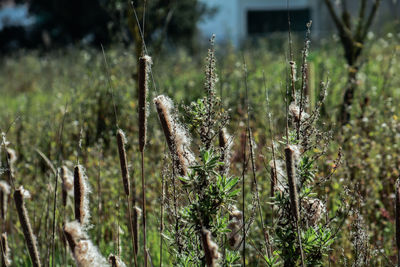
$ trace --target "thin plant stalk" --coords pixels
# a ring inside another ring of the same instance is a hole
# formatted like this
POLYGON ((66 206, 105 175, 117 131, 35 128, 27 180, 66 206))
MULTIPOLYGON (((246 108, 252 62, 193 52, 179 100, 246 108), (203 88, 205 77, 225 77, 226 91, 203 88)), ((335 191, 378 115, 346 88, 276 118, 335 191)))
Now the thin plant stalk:
MULTIPOLYGON (((130 182, 128 168, 125 146, 126 141, 124 134, 121 130, 117 130, 117 142, 120 162, 121 172, 124 189, 125 194, 128 207, 128 212, 130 228, 130 231, 132 243, 134 255, 134 263, 137 267, 137 235, 135 235, 135 231, 133 226, 132 215, 132 209, 131 204, 129 199, 130 193, 130 182)), ((135 195, 133 193, 133 199, 135 199, 135 195)))
POLYGON ((144 266, 147 267, 148 263, 147 249, 146 222, 146 200, 145 196, 146 188, 144 176, 144 152, 146 144, 147 120, 147 115, 148 111, 146 97, 147 99, 148 83, 151 63, 151 57, 145 55, 139 58, 138 88, 139 112, 139 150, 141 154, 141 171, 142 193, 143 227, 143 238, 144 266))
POLYGON ((400 182, 399 178, 396 182, 395 201, 395 213, 396 233, 396 239, 397 253, 398 267, 400 267, 400 182))
POLYGON ((164 222, 164 210, 165 192, 165 184, 164 182, 165 178, 164 171, 161 176, 162 180, 162 184, 161 189, 162 189, 161 194, 161 199, 160 218, 160 267, 162 267, 163 257, 163 240, 164 222))
POLYGON ((248 137, 249 141, 250 157, 252 173, 254 186, 255 186, 255 194, 260 218, 263 235, 265 244, 267 251, 268 257, 272 257, 269 253, 269 243, 267 239, 267 231, 265 227, 260 200, 258 188, 258 184, 256 176, 256 171, 254 155, 254 149, 253 145, 252 132, 250 127, 248 125, 248 137))
POLYGON ((299 201, 296 182, 295 174, 295 170, 294 153, 293 149, 288 146, 285 149, 285 153, 287 173, 288 182, 292 213, 297 231, 298 240, 301 257, 301 261, 302 267, 305 267, 304 258, 303 247, 302 249, 301 235, 299 223, 300 223, 300 218, 299 201))
POLYGON ((147 240, 146 231, 146 200, 145 196, 146 188, 144 176, 144 151, 141 151, 141 170, 142 190, 142 196, 143 212, 142 216, 143 228, 143 235, 144 241, 143 239, 144 261, 144 266, 147 267, 148 258, 147 253, 147 247, 146 238, 147 240))

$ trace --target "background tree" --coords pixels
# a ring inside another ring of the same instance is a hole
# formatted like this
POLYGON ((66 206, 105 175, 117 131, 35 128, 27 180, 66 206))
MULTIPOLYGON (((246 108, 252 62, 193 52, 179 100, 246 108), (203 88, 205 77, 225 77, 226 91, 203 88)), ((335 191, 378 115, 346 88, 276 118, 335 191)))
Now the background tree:
POLYGON ((350 118, 350 111, 349 109, 353 102, 354 94, 357 88, 357 74, 361 64, 360 57, 363 50, 367 34, 371 26, 380 4, 381 0, 374 0, 374 1, 367 17, 367 0, 361 0, 359 10, 358 16, 354 23, 352 23, 353 19, 346 5, 346 0, 341 0, 342 11, 340 18, 335 9, 331 0, 325 0, 326 5, 339 33, 339 35, 344 51, 346 61, 348 65, 348 80, 344 95, 340 113, 340 120, 343 125, 349 122, 350 118))
POLYGON ((141 53, 142 40, 137 21, 138 20, 143 31, 144 37, 146 43, 152 42, 152 46, 153 50, 159 52, 166 42, 173 46, 183 44, 191 50, 197 45, 194 41, 197 33, 197 23, 201 20, 203 16, 212 14, 214 10, 206 7, 205 3, 201 3, 197 0, 140 0, 131 2, 126 0, 113 0, 108 2, 106 8, 113 19, 109 28, 114 28, 114 31, 122 33, 119 37, 124 41, 129 43, 133 40, 137 54, 141 53), (133 12, 136 11, 136 16, 133 12), (145 18, 143 21, 143 14, 145 18))
POLYGON ((53 42, 63 45, 84 39, 96 45, 110 41, 121 41, 127 44, 134 42, 138 44, 136 52, 141 50, 141 39, 139 30, 133 10, 134 6, 141 25, 143 24, 143 14, 145 13, 144 33, 146 42, 153 42, 154 51, 158 51, 166 39, 171 44, 176 45, 184 43, 187 47, 193 47, 193 41, 197 31, 197 22, 206 14, 210 14, 211 10, 197 0, 140 0, 136 1, 124 0, 99 1, 95 0, 80 1, 76 0, 32 0, 30 4, 30 12, 38 16, 39 20, 37 27, 37 32, 46 31, 53 42))

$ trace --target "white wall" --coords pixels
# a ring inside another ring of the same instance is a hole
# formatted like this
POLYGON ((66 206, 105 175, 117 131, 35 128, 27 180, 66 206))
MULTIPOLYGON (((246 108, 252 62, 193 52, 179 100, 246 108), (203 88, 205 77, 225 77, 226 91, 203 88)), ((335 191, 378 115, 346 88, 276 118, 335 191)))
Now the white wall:
MULTIPOLYGON (((212 19, 206 18, 199 24, 199 28, 205 37, 209 38, 215 32, 218 41, 231 41, 236 46, 240 45, 241 40, 245 39, 247 34, 247 10, 287 10, 287 0, 199 0, 211 7, 216 7, 219 9, 212 19)), ((297 9, 310 7, 311 11, 311 17, 313 21, 313 35, 318 34, 318 29, 321 15, 320 12, 321 4, 322 0, 290 0, 289 5, 290 9, 297 9)))
POLYGON ((200 30, 205 37, 210 38, 212 34, 216 34, 216 41, 228 41, 232 42, 236 46, 238 46, 240 42, 239 21, 239 0, 199 0, 206 4, 210 7, 217 7, 218 9, 216 14, 211 18, 205 18, 198 26, 200 30))

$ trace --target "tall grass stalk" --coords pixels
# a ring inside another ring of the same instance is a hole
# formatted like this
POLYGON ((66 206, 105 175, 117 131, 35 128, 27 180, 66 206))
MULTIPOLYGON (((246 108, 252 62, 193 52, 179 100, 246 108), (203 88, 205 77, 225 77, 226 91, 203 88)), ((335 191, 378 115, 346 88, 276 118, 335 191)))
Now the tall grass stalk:
MULTIPOLYGON (((130 180, 128 168, 126 152, 125 148, 126 140, 125 136, 122 130, 120 128, 117 132, 117 141, 120 163, 122 180, 127 203, 128 205, 128 213, 129 219, 131 240, 132 240, 134 264, 137 266, 137 248, 138 250, 137 241, 138 243, 137 227, 134 227, 134 224, 132 216, 132 210, 131 203, 129 199, 130 193, 130 180)), ((133 192, 133 199, 135 198, 135 194, 133 192)), ((136 215, 135 217, 135 223, 137 220, 136 215)))
POLYGON ((147 263, 148 259, 147 254, 147 247, 146 224, 146 199, 145 195, 146 191, 146 186, 144 176, 144 152, 146 143, 147 121, 147 115, 148 111, 147 103, 148 83, 150 72, 151 61, 151 57, 145 55, 139 58, 138 92, 139 108, 139 148, 141 155, 141 171, 142 193, 143 228, 143 241, 144 245, 143 249, 144 253, 144 266, 147 267, 147 263))
POLYGON ((396 239, 397 253, 398 267, 400 267, 400 180, 399 178, 396 182, 395 197, 395 214, 396 234, 396 239))

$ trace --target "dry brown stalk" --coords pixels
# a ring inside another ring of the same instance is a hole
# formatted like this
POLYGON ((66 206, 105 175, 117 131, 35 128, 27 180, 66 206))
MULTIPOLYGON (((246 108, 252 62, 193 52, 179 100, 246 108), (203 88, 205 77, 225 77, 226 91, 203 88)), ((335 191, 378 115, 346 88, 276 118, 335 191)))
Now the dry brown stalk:
POLYGON ((400 178, 396 181, 395 200, 395 213, 396 233, 396 244, 397 248, 398 266, 400 267, 400 178))
POLYGON ((294 150, 288 145, 285 149, 285 154, 287 174, 289 188, 289 192, 291 203, 292 214, 295 220, 298 235, 298 239, 301 256, 301 262, 303 267, 304 267, 304 255, 303 251, 302 246, 299 223, 300 223, 300 216, 299 201, 297 189, 295 167, 294 150))

